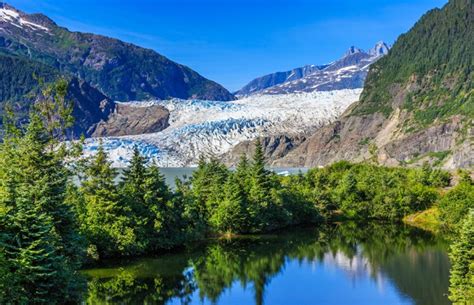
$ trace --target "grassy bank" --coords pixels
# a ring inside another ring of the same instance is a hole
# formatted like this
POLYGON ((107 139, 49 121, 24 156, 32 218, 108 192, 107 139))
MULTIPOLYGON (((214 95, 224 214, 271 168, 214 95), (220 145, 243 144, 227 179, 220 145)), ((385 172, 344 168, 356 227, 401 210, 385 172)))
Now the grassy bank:
POLYGON ((429 231, 436 234, 440 231, 441 225, 440 219, 439 217, 440 213, 438 207, 432 207, 428 209, 411 214, 403 218, 403 222, 407 224, 424 230, 429 231))

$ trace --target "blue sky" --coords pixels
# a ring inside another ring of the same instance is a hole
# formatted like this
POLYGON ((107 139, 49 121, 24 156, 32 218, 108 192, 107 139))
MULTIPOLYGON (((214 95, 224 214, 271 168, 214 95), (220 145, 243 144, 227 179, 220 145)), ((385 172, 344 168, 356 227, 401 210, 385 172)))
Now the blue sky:
POLYGON ((59 24, 72 30, 90 32, 114 37, 156 50, 169 58, 192 68, 204 76, 220 83, 232 91, 240 88, 253 78, 273 72, 286 70, 307 64, 323 64, 337 59, 352 45, 365 49, 372 47, 377 41, 382 40, 392 44, 400 34, 405 32, 429 9, 443 6, 447 0, 360 0, 354 1, 340 0, 129 0, 9 0, 8 3, 28 13, 41 12, 49 16, 59 24))

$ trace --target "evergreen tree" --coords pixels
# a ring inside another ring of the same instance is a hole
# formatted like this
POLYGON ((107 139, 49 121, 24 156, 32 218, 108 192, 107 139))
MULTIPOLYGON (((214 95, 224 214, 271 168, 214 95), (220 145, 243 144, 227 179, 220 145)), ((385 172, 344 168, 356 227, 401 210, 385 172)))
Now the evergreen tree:
POLYGON ((147 226, 147 233, 148 237, 151 241, 152 249, 159 249, 170 248, 183 242, 184 238, 182 230, 184 225, 182 220, 183 208, 182 200, 174 200, 172 193, 168 187, 157 165, 153 164, 146 169, 144 187, 145 191, 144 198, 144 203, 149 215, 147 226))
MULTIPOLYGON (((78 297, 81 290, 76 284, 80 282, 75 272, 83 260, 82 239, 78 232, 76 217, 72 208, 66 201, 66 191, 70 174, 65 165, 65 159, 69 152, 64 145, 58 145, 53 130, 58 131, 64 127, 56 124, 53 128, 43 115, 32 112, 30 116, 30 122, 25 132, 15 127, 14 120, 10 117, 4 140, 0 150, 0 204, 1 248, 5 249, 4 259, 9 272, 15 273, 6 292, 13 303, 21 303, 23 299, 33 303, 66 303, 78 297)), ((44 95, 39 101, 52 107, 57 106, 59 102, 44 95)), ((59 120, 63 114, 56 114, 59 120)))
POLYGON ((203 238, 207 232, 207 220, 201 211, 201 207, 197 200, 195 200, 194 193, 192 187, 192 180, 185 178, 183 179, 175 178, 175 190, 173 196, 173 205, 182 207, 182 218, 184 239, 187 241, 197 240, 203 238))
POLYGON ((248 209, 252 230, 257 231, 261 231, 270 226, 270 213, 275 212, 271 210, 271 183, 270 172, 265 169, 265 162, 263 148, 260 140, 257 140, 255 152, 251 169, 251 177, 250 181, 251 185, 249 195, 248 209))
POLYGON ((81 191, 84 196, 86 216, 82 228, 91 244, 92 248, 96 247, 99 255, 104 256, 130 255, 135 252, 136 244, 136 233, 133 227, 133 223, 129 216, 131 213, 130 208, 121 204, 115 180, 117 175, 116 170, 111 167, 111 162, 108 161, 106 152, 100 144, 97 153, 94 157, 88 160, 85 170, 85 175, 86 179, 82 182, 81 191))
POLYGON ((224 233, 244 233, 246 230, 247 210, 243 191, 239 182, 237 174, 230 174, 224 187, 224 200, 219 205, 211 217, 211 222, 216 231, 224 233))
POLYGON ((204 219, 209 220, 213 212, 218 206, 223 199, 223 195, 222 188, 226 181, 229 171, 225 166, 215 159, 211 159, 208 163, 201 157, 197 170, 193 172, 192 179, 192 187, 193 197, 196 202, 199 212, 203 215, 204 219))
MULTIPOLYGON (((245 197, 249 197, 248 196, 250 192, 251 182, 251 165, 246 155, 244 153, 240 158, 239 162, 236 169, 236 173, 238 182, 240 185, 242 190, 245 197)), ((244 199, 247 200, 247 198, 244 199)))
POLYGON ((10 210, 2 220, 0 226, 2 230, 1 245, 5 250, 5 259, 10 262, 8 273, 14 274, 14 282, 9 284, 9 288, 2 292, 8 295, 2 297, 8 299, 8 303, 15 304, 29 303, 34 304, 61 304, 76 303, 80 296, 80 290, 78 275, 69 261, 62 253, 61 239, 55 230, 53 219, 31 202, 27 200, 19 200, 15 209, 10 210))
POLYGON ((63 146, 56 150, 50 149, 49 145, 54 141, 47 132, 40 117, 32 113, 30 123, 26 132, 19 142, 17 153, 16 161, 14 166, 18 166, 18 170, 16 174, 17 186, 24 190, 23 194, 43 211, 52 218, 56 231, 61 239, 63 245, 62 249, 64 255, 70 258, 72 262, 79 266, 83 258, 83 239, 79 236, 77 219, 71 206, 66 203, 66 191, 68 187, 70 174, 64 163, 66 153, 63 146))
POLYGON ((252 199, 256 202, 262 203, 268 202, 270 194, 271 184, 270 172, 265 169, 265 159, 262 145, 259 139, 258 141, 257 139, 255 153, 253 159, 253 163, 251 169, 251 178, 252 186, 251 193, 252 199))
POLYGON ((450 278, 450 286, 449 290, 450 294, 449 299, 455 304, 470 304, 474 299, 474 210, 471 210, 466 216, 460 228, 459 237, 451 247, 450 257, 452 264, 450 278))
MULTIPOLYGON (((129 165, 123 172, 123 176, 121 184, 121 188, 124 196, 129 197, 130 201, 138 202, 136 208, 140 209, 143 205, 143 200, 145 191, 144 186, 146 167, 146 160, 140 153, 137 146, 135 146, 133 151, 133 155, 129 165)), ((135 211, 136 213, 139 211, 135 211)))
POLYGON ((135 247, 137 252, 142 253, 149 247, 149 232, 146 227, 151 221, 151 214, 145 203, 145 190, 146 160, 140 153, 137 146, 134 146, 133 155, 129 166, 124 170, 122 180, 120 184, 120 205, 124 212, 127 211, 125 215, 131 223, 135 231, 136 237, 136 243, 135 247))

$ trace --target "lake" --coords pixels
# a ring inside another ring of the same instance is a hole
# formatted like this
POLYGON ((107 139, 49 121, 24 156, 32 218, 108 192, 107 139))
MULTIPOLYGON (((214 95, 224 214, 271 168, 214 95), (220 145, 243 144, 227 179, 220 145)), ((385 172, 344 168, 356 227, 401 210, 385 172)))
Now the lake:
MULTIPOLYGON (((164 177, 168 185, 173 188, 175 184, 175 179, 178 178, 182 179, 184 177, 191 177, 192 173, 198 168, 195 167, 166 167, 162 168, 159 168, 164 177)), ((280 175, 298 174, 300 172, 304 173, 308 171, 308 168, 294 168, 276 167, 268 168, 268 169, 280 175)), ((117 168, 120 175, 124 168, 117 168)), ((119 176, 117 180, 121 179, 119 174, 119 176)))
POLYGON ((266 235, 237 237, 230 239, 217 239, 189 246, 180 250, 154 257, 123 261, 109 261, 96 268, 83 271, 88 281, 88 294, 85 301, 89 304, 210 304, 303 305, 307 304, 368 305, 380 304, 387 305, 405 304, 432 305, 450 304, 446 296, 448 291, 449 263, 447 255, 447 243, 429 233, 403 225, 373 223, 361 225, 354 223, 342 223, 311 228, 293 229, 266 235))

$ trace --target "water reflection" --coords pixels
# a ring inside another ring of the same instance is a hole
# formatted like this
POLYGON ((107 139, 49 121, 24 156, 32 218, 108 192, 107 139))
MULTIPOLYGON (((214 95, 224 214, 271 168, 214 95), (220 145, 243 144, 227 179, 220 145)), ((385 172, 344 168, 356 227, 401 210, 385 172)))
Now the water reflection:
POLYGON ((375 224, 359 226, 353 223, 345 223, 316 229, 305 229, 257 237, 247 237, 216 241, 203 245, 193 247, 176 254, 168 254, 160 257, 128 262, 116 262, 102 268, 87 270, 88 282, 87 304, 268 304, 415 304, 420 305, 449 304, 446 295, 448 288, 449 264, 444 243, 428 233, 404 226, 375 224))

